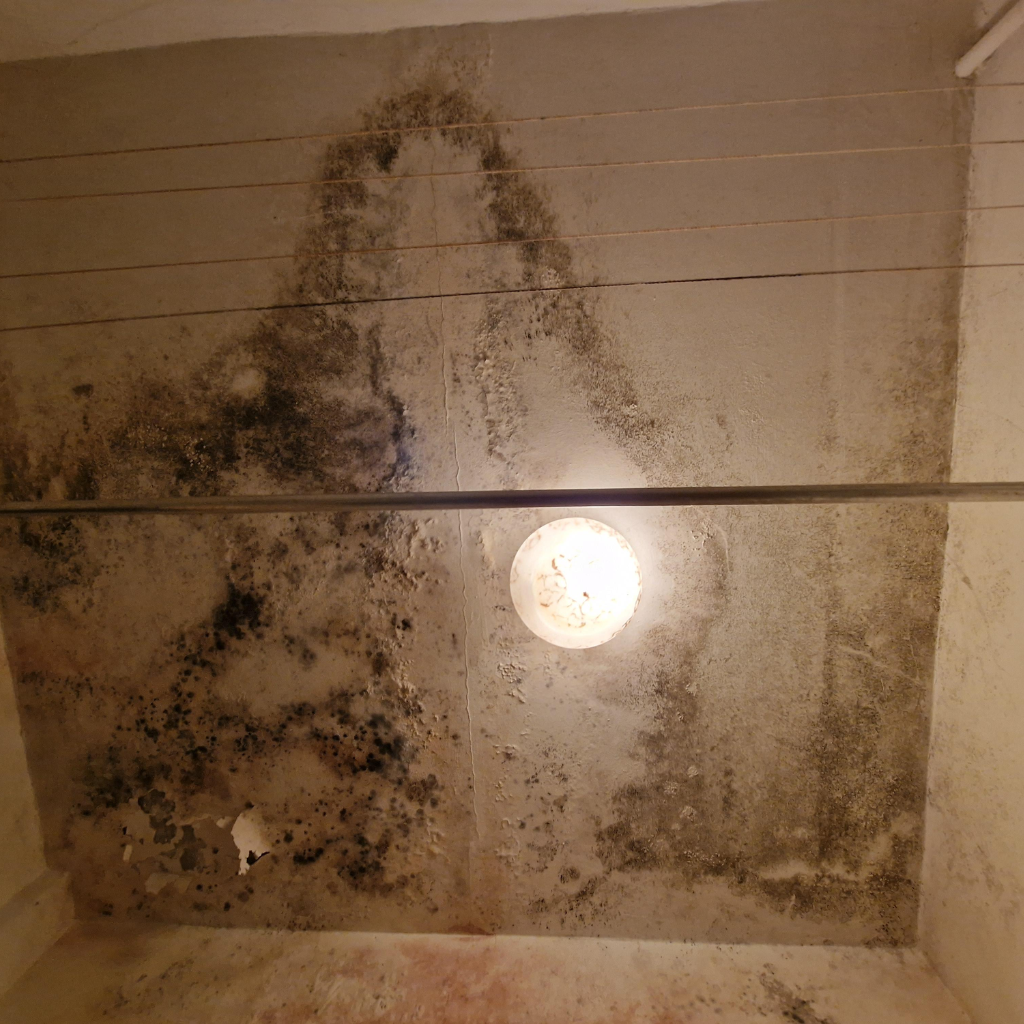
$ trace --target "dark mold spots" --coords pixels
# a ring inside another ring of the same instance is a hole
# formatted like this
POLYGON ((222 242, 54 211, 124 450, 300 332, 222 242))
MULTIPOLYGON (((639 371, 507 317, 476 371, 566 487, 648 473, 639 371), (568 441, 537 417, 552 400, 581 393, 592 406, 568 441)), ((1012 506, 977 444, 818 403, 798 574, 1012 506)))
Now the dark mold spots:
MULTIPOLYGON (((164 690, 122 694, 123 710, 110 726, 119 743, 85 755, 84 762, 71 774, 84 782, 76 813, 97 823, 121 820, 124 808, 134 806, 146 814, 157 845, 193 878, 222 883, 233 869, 197 825, 184 823, 191 801, 217 795, 221 802, 242 785, 270 828, 287 819, 294 823, 278 834, 282 848, 293 847, 287 863, 296 869, 322 871, 360 891, 383 896, 414 884, 417 874, 401 868, 411 843, 428 832, 429 812, 439 806, 444 788, 432 772, 418 778, 411 770, 419 751, 400 724, 423 714, 417 701, 373 694, 368 687, 335 690, 321 700, 286 704, 258 716, 236 702, 226 701, 207 685, 224 655, 210 648, 210 659, 187 654, 190 676, 164 690), (311 755, 324 771, 312 786, 295 786, 291 780, 296 762, 311 755)), ((238 589, 224 604, 239 613, 231 619, 241 631, 259 628, 259 605, 246 603, 238 589)), ((255 892, 277 916, 274 891, 265 885, 255 892)), ((59 684, 65 695, 90 693, 88 686, 70 687, 66 679, 59 684)), ((248 866, 268 860, 283 864, 274 856, 249 852, 248 866)), ((46 697, 47 681, 39 680, 37 695, 46 697)), ((196 651, 195 645, 183 637, 184 651, 196 651)), ((372 660, 368 658, 367 681, 374 678, 372 660)), ((208 636, 212 630, 199 625, 195 633, 208 636)), ((121 912, 133 914, 132 906, 121 906, 121 912)), ((275 878, 282 869, 270 866, 275 878)), ((182 911, 164 907, 173 916, 182 911)))
MULTIPOLYGON (((917 884, 907 873, 886 865, 862 878, 851 879, 826 871, 801 875, 788 879, 771 879, 748 875, 744 880, 752 893, 778 913, 844 922, 856 919, 877 920, 876 933, 870 944, 882 946, 905 946, 914 942, 916 924, 917 884)), ((900 856, 898 852, 894 860, 899 863, 900 856)))
POLYGON ((11 592, 22 601, 41 612, 53 610, 59 605, 61 592, 67 587, 87 584, 95 578, 96 568, 91 565, 83 548, 82 529, 77 520, 65 516, 41 520, 23 520, 17 526, 16 535, 20 548, 11 560, 11 592))
MULTIPOLYGON (((612 797, 612 815, 595 829, 596 850, 607 871, 630 873, 667 872, 688 888, 717 879, 737 895, 811 924, 852 924, 874 944, 900 946, 915 941, 927 729, 924 681, 934 645, 934 621, 925 609, 917 620, 901 612, 912 589, 924 583, 937 594, 938 574, 928 562, 905 563, 906 577, 879 598, 864 594, 860 570, 853 575, 855 600, 841 563, 866 542, 857 522, 845 536, 837 530, 838 513, 822 519, 820 583, 824 602, 823 673, 807 682, 818 708, 800 731, 780 736, 778 760, 755 764, 735 758, 735 743, 710 716, 701 688, 716 684, 714 677, 695 685, 692 658, 677 657, 677 672, 663 672, 655 681, 655 727, 640 736, 637 752, 645 766, 644 777, 620 788, 612 797), (877 623, 900 621, 891 642, 877 623), (896 607, 872 607, 871 600, 884 600, 896 607)), ((893 586, 880 571, 881 588, 893 586)))
POLYGON ((577 913, 581 908, 592 901, 599 888, 606 880, 603 876, 596 876, 591 878, 577 890, 571 894, 565 904, 566 910, 569 914, 577 913))
POLYGON ((409 800, 415 803, 420 807, 424 807, 428 802, 433 808, 437 806, 440 785, 435 775, 431 772, 425 778, 411 781, 406 785, 406 794, 409 800))
POLYGON ((289 486, 373 490, 393 484, 411 463, 405 444, 404 403, 387 387, 387 361, 377 325, 359 328, 340 308, 291 308, 275 311, 246 338, 225 345, 183 381, 141 379, 123 425, 116 429, 108 441, 123 459, 152 469, 153 463, 164 466, 174 491, 201 494, 223 493, 240 474, 260 473, 289 486))
POLYGON ((141 784, 151 786, 155 775, 140 765, 133 774, 124 770, 122 749, 111 745, 105 752, 87 755, 82 774, 83 782, 90 796, 86 805, 80 808, 80 813, 87 816, 103 808, 115 808, 128 802, 141 784))
POLYGON ((578 869, 570 869, 561 873, 560 880, 563 887, 555 891, 553 895, 532 900, 528 908, 531 915, 540 918, 553 915, 559 918, 562 927, 589 926, 598 920, 607 907, 600 894, 608 879, 608 874, 593 876, 580 886, 572 887, 579 877, 578 869))
MULTIPOLYGON (((557 218, 528 172, 516 170, 516 159, 503 142, 503 130, 465 89, 420 85, 382 101, 364 115, 365 135, 345 139, 329 148, 322 172, 325 183, 320 190, 320 224, 313 246, 320 252, 384 247, 394 228, 386 226, 400 214, 400 206, 387 190, 370 193, 366 182, 351 180, 391 171, 404 145, 428 128, 455 151, 474 156, 481 174, 478 192, 492 240, 517 244, 521 278, 508 287, 540 290, 525 300, 532 315, 525 337, 529 341, 549 341, 569 353, 577 384, 585 394, 596 421, 650 474, 665 474, 663 431, 650 412, 627 364, 617 355, 618 343, 601 328, 573 268, 571 245, 557 240, 557 218)), ((320 262, 314 272, 315 286, 306 293, 339 298, 349 287, 341 261, 320 262)), ((487 319, 499 320, 506 301, 500 297, 489 301, 487 319)), ((383 287, 379 281, 370 288, 377 293, 383 287)), ((515 388, 514 375, 510 375, 509 386, 515 388)), ((491 443, 491 455, 501 447, 491 443)))
POLYGON ((814 1009, 810 1001, 801 997, 767 971, 759 976, 759 980, 766 993, 770 996, 785 1019, 793 1024, 836 1024, 832 1017, 821 1017, 814 1009))
MULTIPOLYGON (((121 737, 121 746, 110 746, 102 756, 89 754, 84 769, 90 809, 113 808, 127 801, 138 788, 160 778, 170 781, 178 792, 193 795, 205 786, 208 773, 277 763, 287 751, 302 748, 311 751, 336 779, 346 781, 365 772, 391 781, 409 791, 411 803, 421 794, 436 794, 440 788, 434 775, 410 781, 409 770, 417 750, 387 716, 374 710, 366 692, 335 691, 322 702, 282 705, 276 714, 259 717, 218 697, 197 680, 195 692, 176 683, 162 695, 147 699, 138 693, 131 696, 115 730, 121 737), (129 762, 124 755, 127 747, 134 748, 134 756, 129 762)), ((164 792, 154 791, 140 798, 139 806, 149 814, 163 813, 166 821, 174 811, 174 802, 162 803, 164 792)))
POLYGON ((90 383, 85 383, 83 384, 76 385, 71 389, 74 396, 78 398, 88 398, 92 396, 95 387, 90 383))
POLYGON ((214 643, 219 650, 224 648, 224 636, 238 640, 243 639, 247 630, 254 634, 264 622, 262 617, 265 601, 265 597, 250 589, 246 591, 240 590, 233 581, 228 580, 228 595, 225 601, 214 609, 212 620, 214 643))
POLYGON ((352 695, 340 693, 333 696, 321 713, 307 705, 296 706, 291 712, 296 720, 308 719, 309 735, 320 761, 342 779, 365 773, 380 775, 392 780, 401 780, 407 775, 410 757, 414 754, 405 737, 384 714, 374 712, 364 719, 354 717, 352 695))
POLYGON ((171 819, 175 809, 175 801, 167 799, 165 792, 152 790, 147 794, 139 797, 137 802, 140 809, 149 815, 150 824, 154 831, 154 842, 162 844, 170 843, 177 833, 177 827, 171 819))

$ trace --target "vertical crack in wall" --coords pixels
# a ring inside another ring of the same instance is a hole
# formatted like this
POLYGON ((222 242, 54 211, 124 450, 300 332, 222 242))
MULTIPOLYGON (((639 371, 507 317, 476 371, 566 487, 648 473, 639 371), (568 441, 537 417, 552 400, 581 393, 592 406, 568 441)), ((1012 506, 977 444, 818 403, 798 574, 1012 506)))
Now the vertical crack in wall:
MULTIPOLYGON (((471 773, 470 777, 474 833, 478 842, 481 838, 477 796, 477 777, 474 736, 474 725, 471 702, 470 682, 468 601, 464 523, 463 513, 458 509, 459 541, 459 562, 461 578, 462 599, 464 676, 465 682, 465 700, 471 773)), ((439 240, 433 158, 429 177, 432 203, 432 223, 435 246, 435 258, 440 315, 441 364, 445 421, 446 431, 451 433, 456 471, 456 490, 461 490, 461 464, 459 458, 457 429, 451 421, 450 394, 450 383, 448 377, 448 356, 444 317, 444 293, 441 264, 441 249, 439 240)))
POLYGON ((474 830, 477 841, 481 840, 480 821, 477 804, 477 777, 474 735, 474 723, 471 704, 470 671, 468 650, 469 644, 469 632, 467 579, 465 561, 464 513, 458 511, 460 554, 460 564, 462 580, 462 610, 464 629, 464 643, 463 648, 465 679, 465 688, 467 723, 471 772, 472 803, 474 830))

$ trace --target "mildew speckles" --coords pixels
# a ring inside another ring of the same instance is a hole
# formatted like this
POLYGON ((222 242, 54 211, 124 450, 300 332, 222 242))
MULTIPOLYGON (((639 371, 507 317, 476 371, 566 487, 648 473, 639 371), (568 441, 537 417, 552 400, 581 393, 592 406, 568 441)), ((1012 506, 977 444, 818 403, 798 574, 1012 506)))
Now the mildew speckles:
MULTIPOLYGON (((34 759, 42 777, 49 844, 55 860, 72 870, 80 903, 91 912, 205 922, 320 927, 350 923, 371 911, 427 921, 459 887, 460 856, 441 856, 440 837, 458 838, 466 817, 452 782, 462 788, 459 704, 463 655, 435 641, 452 633, 444 557, 451 534, 443 524, 391 515, 333 516, 32 523, 6 536, 6 589, 13 653, 34 759), (237 888, 238 853, 225 823, 255 804, 272 839, 270 851, 248 863, 247 888, 237 888), (125 861, 126 814, 143 815, 144 828, 125 861), (81 719, 45 764, 47 741, 81 719), (55 617, 29 622, 30 611, 55 617)), ((416 418, 430 412, 432 399, 407 401, 410 367, 433 355, 437 340, 421 316, 397 322, 367 307, 296 307, 329 286, 336 302, 361 296, 361 284, 322 277, 324 263, 302 261, 283 305, 243 324, 185 322, 161 344, 115 352, 113 366, 83 370, 59 395, 58 440, 42 421, 4 422, 4 497, 218 494, 242 491, 371 491, 409 486, 417 475, 416 418)), ((374 206, 363 187, 333 184, 314 191, 311 225, 297 247, 304 252, 382 243, 404 215, 399 207, 374 206)), ((324 179, 345 174, 334 151, 324 160, 324 179)), ((393 270, 376 283, 389 292, 399 282, 393 270)), ((371 151, 348 160, 378 161, 371 151)))
MULTIPOLYGON (((304 703, 280 707, 275 717, 255 718, 210 696, 198 699, 194 691, 175 690, 167 699, 176 701, 170 706, 153 701, 135 712, 134 722, 118 723, 121 745, 110 749, 105 763, 89 765, 79 813, 95 820, 98 814, 116 822, 119 810, 136 804, 149 818, 152 845, 173 848, 157 851, 162 861, 176 861, 189 884, 209 893, 212 885, 227 883, 231 860, 207 864, 200 854, 211 843, 198 840, 192 824, 183 824, 177 844, 176 803, 164 789, 153 788, 135 798, 140 787, 162 785, 193 800, 226 784, 233 791, 238 784, 224 775, 242 774, 250 797, 259 802, 263 819, 289 825, 272 843, 266 868, 262 856, 249 856, 248 867, 258 881, 283 868, 317 866, 353 888, 385 894, 417 884, 416 874, 393 870, 393 858, 408 849, 409 836, 428 821, 418 794, 431 791, 435 808, 444 791, 434 775, 417 779, 410 770, 418 752, 400 725, 381 712, 368 711, 366 693, 334 692, 321 704, 304 703), (303 750, 311 750, 326 772, 316 799, 298 792, 280 796, 287 788, 287 773, 303 750)), ((262 888, 253 903, 249 913, 258 913, 264 900, 262 888)))
MULTIPOLYGON (((598 424, 650 474, 665 472, 657 457, 657 445, 668 425, 658 423, 627 361, 620 357, 618 340, 601 327, 591 299, 577 289, 583 282, 573 268, 572 248, 557 239, 559 219, 527 171, 517 170, 516 155, 507 148, 504 128, 464 89, 441 82, 416 87, 385 100, 364 115, 365 134, 331 145, 324 167, 325 183, 317 191, 321 224, 313 246, 316 251, 383 248, 394 244, 394 226, 406 213, 397 191, 373 191, 374 182, 345 180, 391 171, 404 147, 426 144, 432 134, 438 146, 447 146, 470 158, 480 174, 472 197, 487 238, 515 245, 518 275, 503 284, 521 294, 513 300, 497 296, 488 300, 472 365, 465 368, 456 361, 455 372, 478 380, 487 409, 490 453, 512 462, 509 441, 524 410, 514 362, 523 355, 521 344, 511 353, 500 336, 510 334, 531 345, 554 346, 567 355, 572 383, 581 390, 598 424), (429 135, 411 129, 435 129, 429 135)), ((313 260, 315 289, 304 294, 321 299, 336 296, 347 287, 343 263, 313 260)), ((376 294, 380 281, 364 286, 376 294)))
POLYGON ((430 887, 430 858, 422 853, 445 811, 448 788, 434 773, 415 768, 432 730, 423 728, 424 707, 409 686, 401 686, 387 657, 373 637, 364 638, 362 666, 349 668, 350 684, 330 688, 318 699, 262 705, 258 713, 244 700, 225 696, 222 686, 247 643, 267 644, 277 627, 263 599, 227 580, 225 598, 212 609, 208 618, 177 638, 170 652, 156 652, 151 672, 136 680, 46 679, 37 674, 24 681, 26 708, 46 708, 58 731, 89 705, 103 715, 84 724, 89 733, 105 727, 114 739, 100 747, 86 743, 69 763, 71 814, 61 827, 66 851, 84 851, 73 859, 102 866, 104 842, 115 849, 132 813, 142 812, 150 830, 145 836, 133 829, 133 852, 119 876, 100 886, 86 877, 79 880, 79 895, 98 912, 201 921, 214 905, 193 895, 224 892, 238 871, 238 856, 228 835, 212 835, 212 818, 230 817, 256 804, 271 840, 270 849, 249 861, 250 887, 244 899, 233 899, 230 921, 320 927, 336 923, 338 912, 331 902, 302 912, 280 897, 291 889, 323 886, 336 894, 347 889, 382 898, 407 892, 409 900, 423 899, 430 887))
MULTIPOLYGON (((645 597, 634 623, 614 643, 580 657, 540 647, 520 629, 506 593, 511 555, 539 521, 531 511, 435 518, 365 514, 32 523, 4 533, 5 617, 54 865, 69 869, 86 912, 210 923, 369 928, 552 931, 738 940, 909 943, 914 937, 929 677, 944 526, 941 511, 880 509, 611 511, 644 562, 645 597), (261 841, 245 851, 232 836, 241 814, 259 815, 261 841)), ((889 360, 879 381, 861 354, 821 328, 837 304, 831 283, 676 286, 595 292, 538 177, 520 169, 510 132, 455 74, 417 73, 363 113, 363 132, 328 144, 277 309, 159 323, 93 336, 97 352, 63 351, 66 368, 48 390, 5 369, 0 386, 17 414, 0 426, 4 495, 15 497, 442 489, 450 487, 737 483, 753 475, 929 478, 946 471, 953 328, 942 322, 877 345, 889 360), (450 214, 487 241, 477 257, 507 294, 372 302, 443 287, 457 261, 428 248, 450 214), (464 171, 443 195, 425 175, 436 163, 464 171)), ((847 296, 845 325, 873 305, 847 296)), ((885 339, 896 319, 864 334, 885 339)))
POLYGON ((765 992, 772 998, 785 1020, 794 1022, 794 1024, 835 1024, 833 1017, 823 1017, 816 1012, 811 1001, 800 996, 770 972, 763 972, 758 979, 765 992))

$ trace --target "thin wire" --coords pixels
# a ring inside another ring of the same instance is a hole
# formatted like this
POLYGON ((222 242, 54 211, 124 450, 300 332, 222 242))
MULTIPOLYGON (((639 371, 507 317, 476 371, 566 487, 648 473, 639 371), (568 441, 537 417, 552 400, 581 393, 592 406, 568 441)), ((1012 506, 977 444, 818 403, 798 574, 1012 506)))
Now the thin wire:
POLYGON ((584 292, 663 285, 717 283, 762 280, 780 280, 806 277, 937 272, 971 269, 1005 269, 1024 265, 1020 263, 978 264, 957 263, 907 267, 883 267, 834 270, 778 272, 774 273, 657 279, 516 288, 471 290, 456 292, 419 292, 412 294, 388 296, 373 296, 351 299, 333 299, 303 302, 190 310, 168 313, 135 314, 115 317, 0 327, 0 334, 6 333, 86 326, 250 312, 262 313, 289 310, 309 310, 349 306, 439 301, 514 294, 543 294, 559 292, 584 292))
POLYGON ((752 221, 699 225, 686 225, 664 228, 644 228, 625 231, 599 232, 527 237, 511 239, 482 239, 440 243, 425 243, 406 246, 340 250, 304 250, 281 253, 172 262, 106 266, 0 274, 0 281, 34 278, 107 273, 279 260, 328 259, 440 249, 457 249, 488 246, 514 246, 547 242, 572 241, 692 232, 703 232, 753 228, 762 228, 931 216, 947 216, 983 212, 1024 209, 1020 203, 1004 205, 960 207, 935 210, 905 211, 759 221, 752 221))
POLYGON ((654 507, 852 504, 856 503, 1024 501, 1024 481, 1000 482, 864 484, 702 487, 505 490, 289 495, 251 495, 108 499, 72 501, 58 500, 21 501, 0 504, 0 517, 59 516, 259 514, 370 511, 434 511, 531 508, 654 507))
POLYGON ((980 89, 1011 87, 1019 83, 999 83, 987 84, 973 83, 963 86, 897 90, 821 96, 797 97, 661 107, 636 108, 628 110, 546 115, 472 122, 456 122, 448 124, 371 129, 353 131, 274 136, 250 139, 222 140, 211 142, 185 143, 133 148, 1 158, 0 164, 16 164, 40 161, 124 155, 186 149, 196 149, 310 140, 335 140, 409 133, 424 133, 486 127, 496 127, 553 121, 578 120, 691 111, 755 107, 801 103, 817 103, 894 96, 973 92, 980 89))
POLYGON ((74 201, 96 199, 114 199, 156 195, 305 187, 326 188, 334 185, 373 182, 399 182, 425 179, 510 176, 514 175, 633 168, 642 168, 709 163, 794 159, 901 153, 937 150, 974 149, 985 146, 1019 145, 1024 139, 1009 139, 977 142, 939 143, 818 150, 797 150, 772 153, 753 153, 706 156, 671 157, 568 164, 542 164, 493 169, 476 168, 455 170, 321 178, 289 179, 207 185, 193 185, 111 192, 76 193, 0 198, 0 205, 74 201))

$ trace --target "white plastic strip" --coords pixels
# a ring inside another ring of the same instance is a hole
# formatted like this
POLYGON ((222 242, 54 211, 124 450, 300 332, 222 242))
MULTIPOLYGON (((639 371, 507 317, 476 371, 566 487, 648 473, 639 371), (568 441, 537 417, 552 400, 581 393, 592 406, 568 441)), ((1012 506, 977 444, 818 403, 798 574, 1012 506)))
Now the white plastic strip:
POLYGON ((992 26, 958 62, 955 67, 955 72, 958 77, 965 78, 972 76, 987 59, 1013 34, 1024 25, 1024 0, 1017 0, 1016 4, 1008 10, 1004 16, 992 26))

